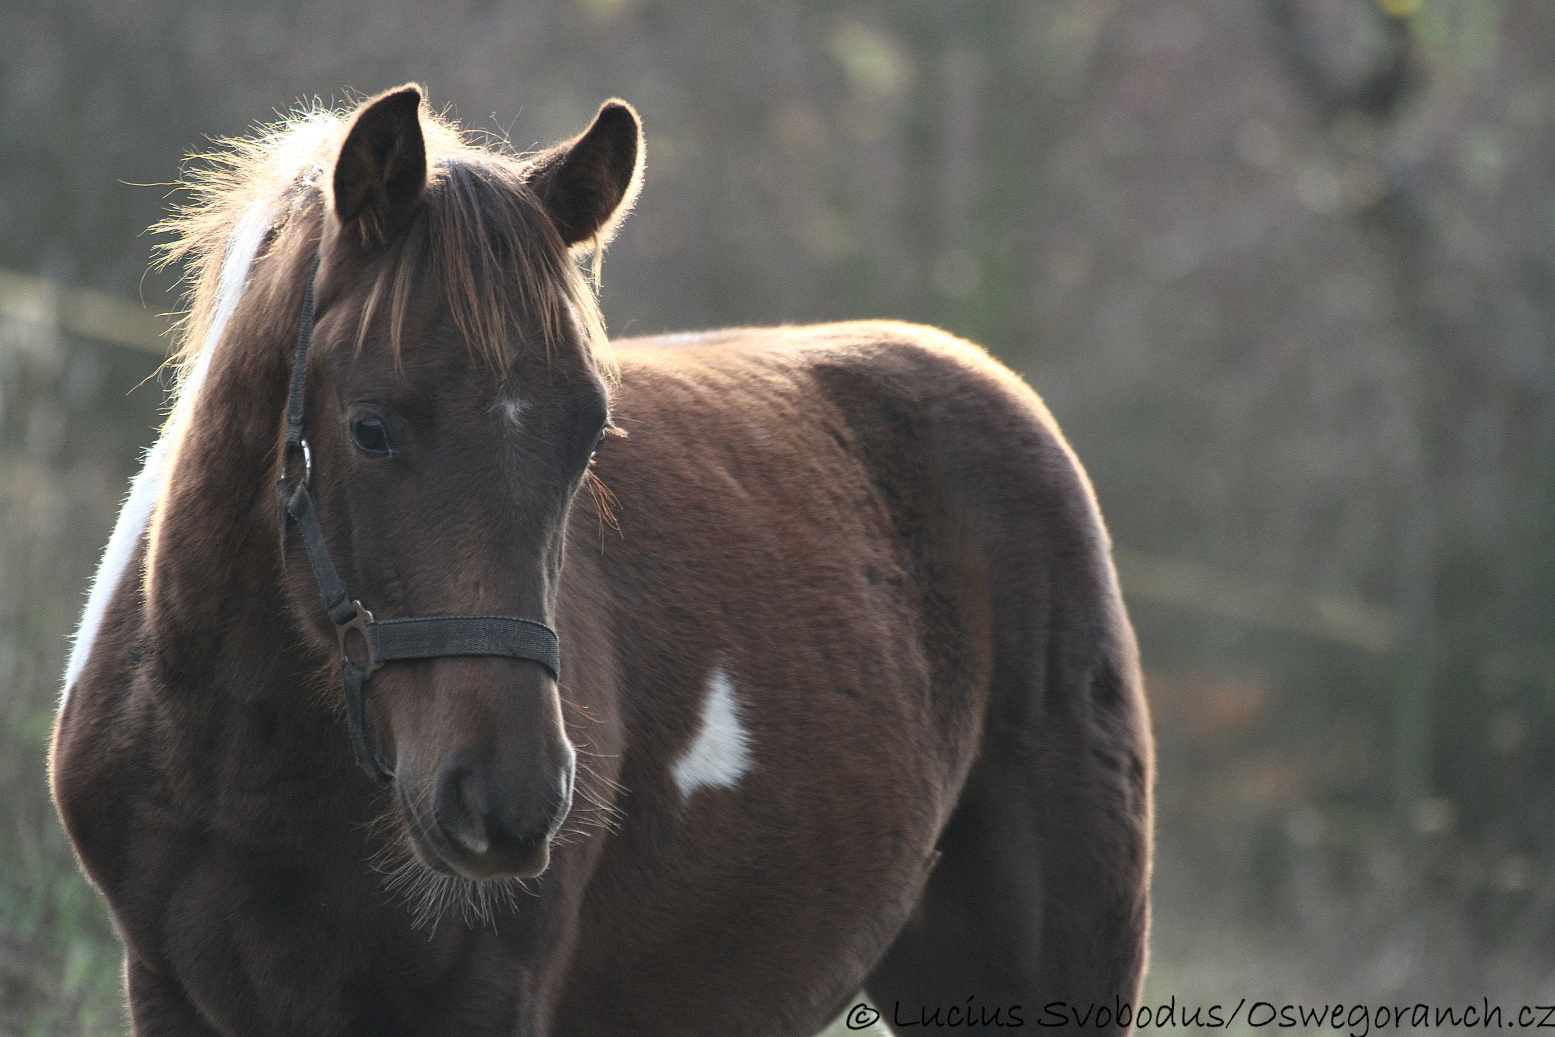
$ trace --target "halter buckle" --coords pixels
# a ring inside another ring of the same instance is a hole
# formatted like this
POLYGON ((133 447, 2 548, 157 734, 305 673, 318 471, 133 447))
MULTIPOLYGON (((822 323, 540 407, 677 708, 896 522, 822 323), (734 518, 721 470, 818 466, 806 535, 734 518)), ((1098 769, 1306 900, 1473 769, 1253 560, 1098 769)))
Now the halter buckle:
POLYGON ((284 448, 281 478, 282 484, 289 484, 287 470, 293 457, 300 453, 304 467, 300 485, 305 486, 311 485, 311 477, 313 465, 310 446, 306 438, 287 442, 284 448))
POLYGON ((373 614, 354 598, 352 602, 353 613, 348 619, 336 625, 340 654, 343 661, 348 660, 367 677, 383 666, 383 661, 376 658, 373 651, 369 628, 374 621, 373 614), (364 661, 360 662, 351 650, 359 645, 364 661), (356 641, 351 638, 353 633, 357 635, 356 641))

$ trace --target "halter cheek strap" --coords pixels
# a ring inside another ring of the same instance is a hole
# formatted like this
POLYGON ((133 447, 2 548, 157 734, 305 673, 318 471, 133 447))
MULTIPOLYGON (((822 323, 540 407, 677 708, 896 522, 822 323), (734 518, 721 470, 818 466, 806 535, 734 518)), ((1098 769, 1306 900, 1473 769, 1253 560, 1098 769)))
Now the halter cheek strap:
POLYGON ((310 489, 313 456, 303 433, 308 353, 315 320, 315 281, 320 259, 316 254, 310 267, 303 301, 300 330, 290 385, 282 472, 277 487, 283 541, 292 524, 298 528, 321 600, 337 633, 349 733, 357 764, 379 785, 389 785, 394 776, 367 730, 365 715, 366 682, 387 662, 455 656, 501 656, 537 662, 555 678, 559 678, 559 641, 552 628, 536 620, 498 615, 443 615, 376 620, 371 612, 349 594, 330 555, 310 489), (291 478, 292 462, 300 456, 303 476, 294 483, 291 478))

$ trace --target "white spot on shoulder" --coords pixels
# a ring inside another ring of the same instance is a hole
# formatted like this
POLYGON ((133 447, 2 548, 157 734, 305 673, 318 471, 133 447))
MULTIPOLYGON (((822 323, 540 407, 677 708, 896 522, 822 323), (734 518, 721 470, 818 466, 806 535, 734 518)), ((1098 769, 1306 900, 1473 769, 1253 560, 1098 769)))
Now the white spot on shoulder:
POLYGON ((732 788, 738 784, 752 766, 751 738, 742 718, 740 705, 732 682, 722 668, 715 668, 709 677, 700 730, 690 746, 673 767, 673 775, 685 801, 700 787, 732 788))
POLYGON ((100 562, 74 641, 64 680, 62 703, 86 664, 109 603, 122 580, 147 527, 164 482, 166 463, 175 429, 200 391, 213 353, 248 284, 250 269, 272 223, 271 206, 261 203, 248 212, 231 234, 218 283, 216 303, 209 329, 192 369, 179 387, 177 405, 161 436, 150 450, 140 473, 135 477, 100 562))

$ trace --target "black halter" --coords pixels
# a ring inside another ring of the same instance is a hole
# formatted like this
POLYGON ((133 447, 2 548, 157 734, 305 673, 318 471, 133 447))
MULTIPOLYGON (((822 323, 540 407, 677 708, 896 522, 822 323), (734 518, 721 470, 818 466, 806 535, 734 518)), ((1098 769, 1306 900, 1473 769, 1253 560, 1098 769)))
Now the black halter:
POLYGON ((431 616, 380 620, 349 594, 330 556, 309 488, 312 468, 311 452, 303 433, 308 353, 315 320, 314 284, 319 263, 317 254, 310 268, 302 307, 301 324, 289 392, 284 458, 277 491, 282 517, 282 539, 291 523, 296 523, 324 606, 337 632, 350 738, 358 765, 377 783, 387 785, 394 777, 366 730, 364 702, 365 683, 385 662, 453 656, 494 655, 533 661, 545 667, 555 679, 559 674, 559 642, 552 628, 536 620, 496 615, 431 616), (293 458, 300 453, 303 463, 303 477, 294 486, 288 473, 293 458))

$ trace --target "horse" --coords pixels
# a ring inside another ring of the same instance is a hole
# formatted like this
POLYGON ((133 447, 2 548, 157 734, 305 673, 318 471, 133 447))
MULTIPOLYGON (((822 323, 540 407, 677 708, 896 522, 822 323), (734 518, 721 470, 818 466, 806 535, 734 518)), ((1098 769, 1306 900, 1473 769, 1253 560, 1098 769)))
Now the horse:
POLYGON ((74 644, 50 755, 53 798, 83 870, 108 903, 123 942, 128 1007, 136 1035, 729 1035, 805 1037, 840 1015, 928 1033, 990 1032, 1090 1005, 1100 1032, 1124 1032, 1146 962, 1153 756, 1137 654, 1095 497, 1083 469, 1037 394, 978 347, 928 327, 882 320, 607 340, 589 270, 635 200, 643 174, 642 124, 630 105, 610 100, 579 137, 528 155, 471 138, 408 84, 341 112, 302 112, 222 153, 169 224, 192 283, 175 407, 119 515, 74 644))

